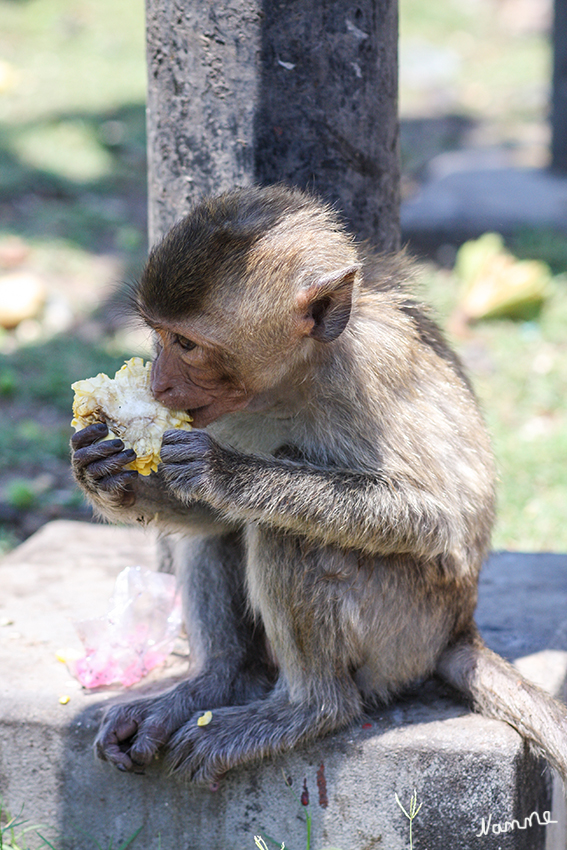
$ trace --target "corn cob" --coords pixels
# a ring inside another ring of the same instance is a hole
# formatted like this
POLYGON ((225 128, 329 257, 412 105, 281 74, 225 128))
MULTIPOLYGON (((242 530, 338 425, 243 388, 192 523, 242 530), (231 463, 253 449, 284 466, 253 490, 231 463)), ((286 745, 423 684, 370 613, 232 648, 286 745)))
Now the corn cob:
POLYGON ((113 380, 101 372, 95 377, 73 383, 74 396, 72 426, 78 430, 96 422, 106 422, 109 429, 108 439, 121 438, 126 448, 132 448, 136 453, 136 459, 126 467, 146 476, 156 471, 160 460, 161 439, 165 430, 177 428, 189 430, 191 418, 185 411, 172 411, 154 399, 150 390, 151 362, 145 364, 141 358, 135 357, 127 361, 116 373, 113 380))

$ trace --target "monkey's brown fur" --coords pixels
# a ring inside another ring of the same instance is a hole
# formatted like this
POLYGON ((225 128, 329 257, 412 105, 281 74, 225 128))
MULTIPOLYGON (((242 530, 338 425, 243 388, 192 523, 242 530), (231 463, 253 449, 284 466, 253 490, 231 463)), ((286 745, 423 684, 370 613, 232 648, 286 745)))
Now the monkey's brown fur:
POLYGON ((111 520, 149 523, 186 533, 181 542, 165 544, 183 577, 189 641, 198 665, 193 677, 163 695, 111 707, 96 740, 99 755, 125 770, 140 770, 163 747, 170 768, 210 782, 233 766, 343 726, 359 715, 366 702, 387 700, 406 686, 437 671, 490 716, 504 719, 545 750, 552 763, 567 775, 567 711, 484 647, 473 622, 479 570, 488 550, 493 516, 493 463, 488 439, 468 380, 435 324, 407 289, 409 270, 403 257, 366 257, 343 230, 333 212, 301 192, 279 188, 241 190, 202 203, 152 251, 137 292, 138 310, 156 332, 158 344, 153 373, 153 394, 169 406, 194 412, 196 431, 165 434, 159 473, 144 480, 123 468, 132 458, 119 442, 97 443, 105 427, 91 426, 73 437, 75 475, 99 511, 111 520), (212 723, 201 728, 196 721, 202 709, 213 709, 212 723))

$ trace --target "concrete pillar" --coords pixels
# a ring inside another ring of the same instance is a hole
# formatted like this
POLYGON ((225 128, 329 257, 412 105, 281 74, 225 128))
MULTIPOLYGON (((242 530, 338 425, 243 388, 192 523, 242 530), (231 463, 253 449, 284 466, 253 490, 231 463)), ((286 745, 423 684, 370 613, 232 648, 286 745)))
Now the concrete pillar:
POLYGON ((231 0, 221 3, 199 0, 148 0, 148 126, 150 241, 154 243, 201 195, 257 183, 264 185, 280 181, 310 189, 339 206, 352 229, 384 251, 399 247, 398 197, 399 181, 397 103, 397 0, 316 0, 231 0))

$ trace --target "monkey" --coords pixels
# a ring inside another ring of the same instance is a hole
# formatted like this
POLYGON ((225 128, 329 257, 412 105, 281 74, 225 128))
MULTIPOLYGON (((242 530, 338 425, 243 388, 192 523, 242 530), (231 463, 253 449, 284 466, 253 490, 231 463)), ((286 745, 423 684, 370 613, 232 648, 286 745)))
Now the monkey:
POLYGON ((436 673, 484 715, 506 721, 543 752, 563 777, 567 777, 567 710, 485 646, 474 623, 479 571, 488 553, 495 512, 495 471, 490 442, 472 387, 459 360, 414 289, 412 268, 404 254, 377 255, 348 232, 335 209, 299 189, 274 186, 237 189, 199 202, 151 251, 134 293, 136 311, 156 338, 151 387, 156 400, 192 415, 194 430, 164 432, 159 470, 146 478, 126 469, 135 454, 119 440, 102 440, 108 431, 104 422, 89 426, 72 437, 72 465, 76 479, 96 509, 107 520, 156 526, 163 535, 164 556, 179 574, 193 665, 188 676, 168 691, 110 706, 104 716, 94 744, 98 756, 121 770, 139 773, 160 753, 168 770, 196 782, 214 783, 231 768, 287 749, 349 725, 369 706, 386 703, 407 688, 436 673), (208 725, 197 724, 204 710, 213 712, 208 725))

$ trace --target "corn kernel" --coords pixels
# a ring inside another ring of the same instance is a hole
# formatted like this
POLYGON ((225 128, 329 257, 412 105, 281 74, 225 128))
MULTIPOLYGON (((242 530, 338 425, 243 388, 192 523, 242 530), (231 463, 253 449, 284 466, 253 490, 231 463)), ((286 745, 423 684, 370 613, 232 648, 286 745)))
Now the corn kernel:
POLYGON ((204 726, 208 725, 211 721, 213 716, 210 710, 200 716, 197 720, 197 726, 204 726))

